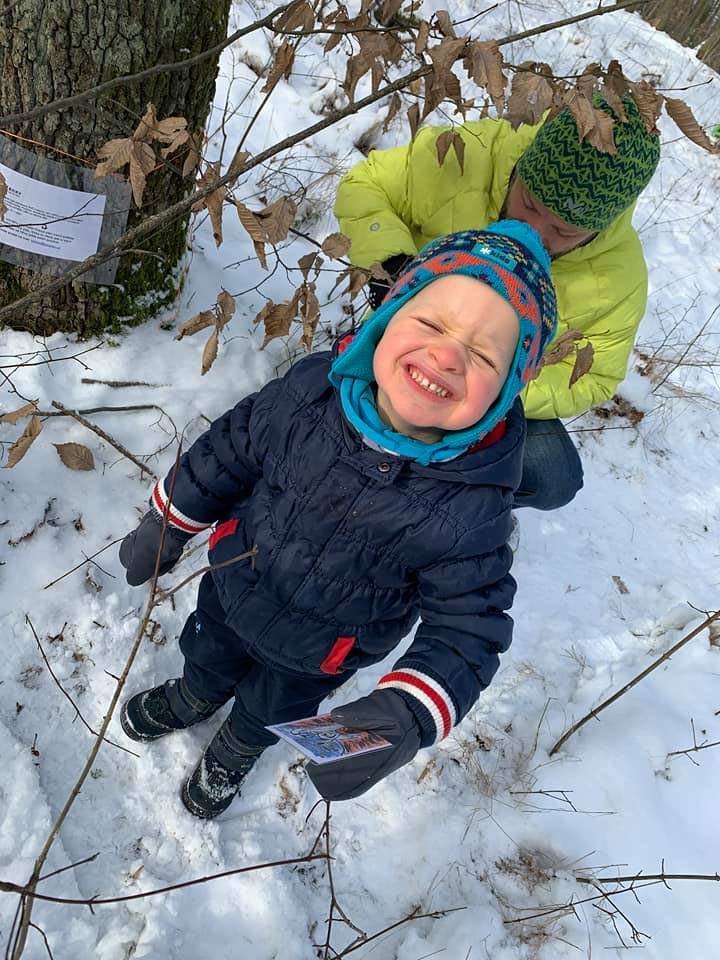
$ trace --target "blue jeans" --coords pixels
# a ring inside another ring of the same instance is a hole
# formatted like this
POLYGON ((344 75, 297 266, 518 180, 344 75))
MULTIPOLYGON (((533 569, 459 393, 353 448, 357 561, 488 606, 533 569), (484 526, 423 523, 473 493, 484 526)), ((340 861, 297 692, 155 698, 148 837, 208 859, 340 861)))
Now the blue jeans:
POLYGON ((514 498, 514 508, 527 507, 543 510, 552 510, 569 503, 583 486, 583 469, 579 455, 567 431, 558 419, 548 420, 527 420, 527 435, 524 453, 522 480, 514 498))

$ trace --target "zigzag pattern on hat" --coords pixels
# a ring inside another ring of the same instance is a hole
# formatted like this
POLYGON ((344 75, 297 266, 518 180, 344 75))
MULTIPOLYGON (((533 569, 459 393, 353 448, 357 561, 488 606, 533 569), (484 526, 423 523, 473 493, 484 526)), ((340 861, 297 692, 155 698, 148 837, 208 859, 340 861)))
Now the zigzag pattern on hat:
MULTIPOLYGON (((616 121, 613 132, 617 154, 603 153, 586 141, 580 142, 577 126, 568 107, 541 127, 535 139, 518 161, 517 172, 529 190, 543 205, 569 223, 583 229, 598 231, 604 229, 634 201, 650 180, 658 163, 660 151, 659 136, 647 133, 635 102, 628 96, 624 102, 629 122, 616 121)), ((610 106, 598 96, 595 105, 611 114, 610 106)))

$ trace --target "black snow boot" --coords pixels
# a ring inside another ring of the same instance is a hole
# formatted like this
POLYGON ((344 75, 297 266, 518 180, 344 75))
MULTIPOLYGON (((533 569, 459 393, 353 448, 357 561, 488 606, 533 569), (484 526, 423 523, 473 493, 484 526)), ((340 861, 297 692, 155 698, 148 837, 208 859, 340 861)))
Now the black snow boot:
POLYGON ((196 817, 209 819, 217 816, 228 808, 239 791, 243 781, 265 748, 247 744, 237 738, 231 731, 228 718, 206 749, 197 766, 182 788, 181 798, 188 811, 196 817))
POLYGON ((121 712, 120 719, 123 730, 128 737, 137 741, 152 741, 176 730, 185 729, 212 716, 223 705, 199 699, 190 692, 183 678, 167 680, 164 684, 137 694, 124 703, 121 712))

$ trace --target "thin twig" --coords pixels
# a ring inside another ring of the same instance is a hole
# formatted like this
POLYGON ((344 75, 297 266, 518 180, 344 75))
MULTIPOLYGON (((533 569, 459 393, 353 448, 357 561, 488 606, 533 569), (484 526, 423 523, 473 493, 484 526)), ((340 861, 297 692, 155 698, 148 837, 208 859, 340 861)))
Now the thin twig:
POLYGON ((88 429, 95 433, 107 442, 138 467, 144 472, 157 479, 157 474, 122 445, 99 427, 87 420, 80 414, 76 411, 70 410, 60 403, 56 401, 51 401, 52 405, 59 410, 75 419, 88 429))
POLYGON ((143 381, 106 380, 82 377, 80 383, 95 385, 105 385, 114 388, 121 388, 141 386, 155 388, 167 385, 161 384, 155 384, 143 381))
POLYGON ((670 874, 663 872, 659 874, 646 874, 641 871, 636 874, 631 876, 625 876, 594 878, 576 877, 577 882, 586 884, 599 883, 631 883, 639 880, 648 881, 689 880, 696 881, 705 881, 720 882, 720 873, 708 874, 670 874))
POLYGON ((709 616, 698 626, 674 645, 665 653, 639 674, 597 707, 593 709, 568 729, 553 746, 549 752, 550 757, 554 755, 567 741, 570 737, 585 725, 590 719, 597 718, 598 714, 610 706, 673 655, 682 647, 704 631, 709 625, 718 620, 720 616, 720 609, 709 616))
POLYGON ((157 597, 157 605, 175 594, 190 581, 210 571, 220 569, 246 559, 253 559, 257 554, 257 548, 254 547, 248 551, 217 564, 207 565, 189 575, 178 584, 170 589, 159 591, 157 597))
MULTIPOLYGON (((61 692, 71 704, 77 716, 85 727, 96 738, 98 734, 85 719, 80 710, 70 695, 64 688, 55 674, 49 662, 41 643, 40 639, 28 614, 26 614, 25 619, 31 630, 43 660, 53 680, 61 692)), ((128 749, 104 737, 103 738, 108 744, 134 756, 138 757, 139 755, 128 749)))
POLYGON ((81 899, 56 897, 39 893, 29 884, 24 886, 11 882, 0 880, 0 892, 13 893, 50 903, 70 905, 98 906, 138 900, 205 883, 225 877, 286 865, 293 865, 327 859, 325 853, 320 853, 301 856, 236 868, 158 888, 147 891, 113 897, 81 899))
POLYGON ((64 805, 57 817, 35 862, 31 876, 22 895, 22 909, 18 930, 10 950, 11 960, 21 960, 27 938, 37 884, 47 857, 95 761, 123 690, 128 676, 148 627, 150 617, 155 605, 161 555, 167 527, 169 506, 171 502, 181 453, 180 443, 177 452, 170 493, 164 511, 159 543, 155 561, 155 566, 144 614, 124 667, 118 681, 98 734, 79 776, 64 805))
POLYGON ((87 562, 91 562, 94 558, 113 546, 121 542, 125 538, 121 537, 110 542, 105 546, 73 567, 65 573, 51 581, 43 587, 44 591, 51 587, 82 567, 84 567, 87 562))
POLYGON ((114 413, 117 412, 134 412, 154 409, 164 413, 161 407, 154 404, 141 404, 137 405, 115 406, 104 406, 73 410, 62 409, 53 411, 37 410, 36 414, 41 417, 53 417, 85 415, 90 414, 106 412, 114 413))

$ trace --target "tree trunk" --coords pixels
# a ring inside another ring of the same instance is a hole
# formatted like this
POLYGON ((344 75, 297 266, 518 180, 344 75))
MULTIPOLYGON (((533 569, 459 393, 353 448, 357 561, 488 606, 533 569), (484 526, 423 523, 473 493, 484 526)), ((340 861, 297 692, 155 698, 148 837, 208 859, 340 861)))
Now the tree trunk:
POLYGON ((720 0, 693 0, 693 2, 679 3, 675 0, 657 0, 636 9, 642 16, 655 27, 667 33, 679 42, 690 47, 699 47, 697 56, 715 70, 720 69, 720 0))
MULTIPOLYGON (((224 40, 231 0, 184 0, 180 3, 151 0, 116 0, 107 4, 93 0, 19 0, 0 16, 0 43, 2 50, 2 81, 0 85, 0 114, 20 112, 87 89, 112 78, 142 70, 159 63, 185 59, 224 40)), ((10 133, 23 138, 18 144, 39 154, 77 165, 95 162, 98 150, 108 139, 128 137, 151 101, 156 106, 158 118, 182 115, 199 141, 213 95, 218 60, 209 58, 187 71, 152 77, 142 82, 118 87, 104 97, 12 126, 10 133)), ((103 286, 76 281, 31 307, 11 325, 44 335, 60 330, 77 332, 84 337, 124 324, 138 324, 175 299, 181 284, 178 267, 186 247, 187 218, 154 235, 140 251, 128 253, 120 261, 114 284, 103 286)), ((182 157, 168 160, 148 176, 142 208, 131 207, 127 228, 187 196, 194 178, 181 178, 182 157)), ((48 282, 48 275, 0 262, 0 306, 48 282)))

